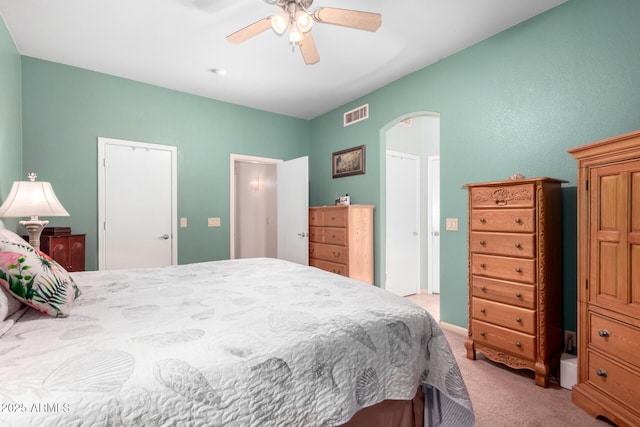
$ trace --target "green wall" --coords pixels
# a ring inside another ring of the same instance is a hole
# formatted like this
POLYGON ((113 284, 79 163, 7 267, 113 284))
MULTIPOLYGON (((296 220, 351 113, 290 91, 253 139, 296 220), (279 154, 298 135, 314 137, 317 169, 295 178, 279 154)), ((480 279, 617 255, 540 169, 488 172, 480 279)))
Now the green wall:
MULTIPOLYGON (((353 203, 376 205, 376 283, 380 283, 382 226, 380 218, 382 136, 393 124, 415 112, 439 112, 441 119, 441 218, 460 218, 460 231, 441 233, 441 317, 444 322, 466 327, 467 287, 466 193, 460 186, 465 183, 503 179, 517 172, 529 177, 548 176, 569 181, 563 191, 564 314, 566 330, 576 328, 576 216, 575 164, 566 149, 640 128, 640 25, 640 3, 636 0, 573 0, 309 122, 276 115, 31 58, 22 57, 23 149, 23 172, 35 169, 43 180, 55 181, 55 190, 72 217, 52 220, 52 225, 71 225, 75 231, 89 234, 88 268, 97 267, 97 165, 97 136, 102 136, 178 146, 178 215, 189 217, 189 229, 179 229, 179 263, 229 257, 229 152, 286 159, 308 154, 310 158, 310 205, 331 204, 337 195, 349 193, 353 203), (333 180, 331 176, 331 152, 363 144, 367 145, 367 174, 333 180), (342 112, 365 103, 370 105, 370 119, 345 128, 342 124, 342 112), (220 216, 224 226, 218 229, 205 227, 207 216, 220 216)), ((7 43, 15 58, 13 43, 0 32, 0 43, 7 43)), ((5 60, 3 51, 0 67, 16 62, 5 60)), ((19 140, 20 127, 12 127, 19 140)), ((1 180, 0 191, 9 191, 1 180)), ((7 86, 3 72, 0 85, 7 86)), ((14 121, 21 119, 14 109, 14 121)))
MULTIPOLYGON (((640 128, 640 24, 640 2, 636 0, 571 0, 562 5, 382 88, 312 121, 310 154, 311 204, 330 203, 337 194, 349 193, 353 202, 380 206, 381 158, 381 131, 412 112, 431 111, 441 114, 441 231, 446 218, 460 218, 459 232, 445 231, 441 232, 441 319, 447 323, 467 327, 467 258, 466 192, 460 187, 465 183, 504 179, 518 172, 528 177, 546 176, 567 180, 563 190, 564 322, 566 329, 576 330, 576 166, 566 149, 640 128), (332 151, 367 144, 367 174, 335 180, 331 178, 330 160, 332 151), (370 119, 346 128, 342 127, 342 113, 365 103, 370 105, 370 119)), ((384 233, 378 208, 376 214, 376 284, 380 277, 381 237, 384 233)))
MULTIPOLYGON (((0 19, 0 202, 4 200, 8 194, 14 181, 22 179, 22 132, 21 109, 21 57, 2 19, 0 19)), ((10 230, 16 231, 17 219, 1 219, 10 230)))
POLYGON ((178 228, 178 263, 185 263, 229 258, 229 166, 231 153, 286 159, 307 155, 309 148, 309 122, 187 94, 81 69, 27 57, 22 57, 23 124, 23 171, 35 170, 40 179, 52 182, 58 197, 71 217, 49 218, 51 225, 70 225, 75 233, 87 233, 87 269, 97 269, 97 137, 105 137, 178 146, 178 217, 188 217, 189 228, 178 228), (206 227, 207 217, 220 217, 222 225, 219 229, 206 227))

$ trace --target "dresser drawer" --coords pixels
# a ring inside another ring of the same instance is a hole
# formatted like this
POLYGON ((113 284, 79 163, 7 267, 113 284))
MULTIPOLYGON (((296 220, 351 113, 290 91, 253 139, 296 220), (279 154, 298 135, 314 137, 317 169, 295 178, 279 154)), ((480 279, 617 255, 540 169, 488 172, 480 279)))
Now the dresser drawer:
POLYGON ((476 210, 472 211, 470 220, 471 222, 471 229, 474 231, 491 231, 514 232, 520 232, 533 233, 535 230, 535 211, 532 209, 507 209, 501 210, 497 209, 476 210))
POLYGON ((309 238, 310 242, 327 243, 337 245, 346 246, 347 242, 347 228, 320 227, 314 226, 309 226, 309 238))
POLYGON ((479 276, 472 276, 472 292, 473 296, 522 307, 532 309, 536 308, 535 287, 534 285, 503 281, 479 276))
POLYGON ((486 253, 519 257, 527 257, 531 258, 535 256, 535 234, 503 233, 472 232, 470 238, 470 251, 480 253, 486 253))
POLYGON ((316 259, 309 259, 309 265, 330 272, 344 276, 348 276, 347 266, 343 264, 339 264, 327 261, 316 259))
POLYGON ((475 342, 505 351, 521 358, 534 361, 536 354, 536 340, 534 336, 518 332, 505 328, 473 319, 472 326, 473 338, 475 342))
POLYGON ((592 351, 588 351, 588 380, 591 384, 636 410, 640 407, 640 380, 640 372, 636 370, 631 370, 626 367, 600 355, 592 351))
POLYGON ((608 318, 603 317, 590 311, 589 343, 592 348, 598 349, 612 356, 625 361, 640 368, 640 329, 608 318))
POLYGON ((504 257, 478 254, 472 254, 471 267, 472 274, 529 283, 535 283, 536 264, 534 259, 528 259, 504 257))
POLYGON ((522 308, 474 297, 472 300, 472 316, 475 319, 505 327, 528 334, 535 334, 536 329, 535 320, 535 311, 533 310, 522 308))
POLYGON ((334 262, 343 264, 347 264, 347 249, 343 246, 332 245, 316 243, 309 243, 309 254, 310 258, 315 258, 334 262))
POLYGON ((471 204, 473 208, 494 207, 533 207, 535 202, 534 197, 534 193, 535 184, 531 183, 525 184, 494 187, 476 187, 471 189, 471 204))
POLYGON ((310 209, 309 214, 309 225, 317 226, 340 227, 346 227, 348 222, 348 212, 346 208, 340 207, 326 207, 328 208, 310 209))

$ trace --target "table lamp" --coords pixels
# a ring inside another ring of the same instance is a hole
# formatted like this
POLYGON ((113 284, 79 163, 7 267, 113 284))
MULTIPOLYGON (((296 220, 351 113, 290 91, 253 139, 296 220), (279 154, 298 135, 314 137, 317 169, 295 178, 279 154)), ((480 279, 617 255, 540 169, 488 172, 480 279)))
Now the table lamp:
POLYGON ((39 220, 38 216, 69 216, 69 214, 61 204, 57 198, 49 182, 35 181, 37 175, 31 171, 28 175, 29 181, 17 181, 13 183, 10 193, 0 208, 0 217, 30 217, 30 220, 18 222, 27 230, 29 237, 29 243, 36 249, 40 250, 40 236, 43 229, 49 222, 45 220, 39 220))

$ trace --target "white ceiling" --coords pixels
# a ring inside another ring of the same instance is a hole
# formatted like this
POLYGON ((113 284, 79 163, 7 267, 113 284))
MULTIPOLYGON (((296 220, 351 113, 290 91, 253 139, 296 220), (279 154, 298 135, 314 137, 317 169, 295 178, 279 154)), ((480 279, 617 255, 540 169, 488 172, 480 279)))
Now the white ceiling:
POLYGON ((230 44, 224 37, 247 25, 275 13, 278 8, 261 0, 0 0, 0 11, 20 54, 96 71, 232 103, 309 120, 560 4, 567 0, 317 0, 310 9, 324 6, 382 13, 382 27, 374 33, 325 24, 315 24, 312 31, 321 59, 316 65, 305 65, 297 47, 293 53, 286 37, 279 37, 271 29, 239 45, 230 44), (221 66, 228 71, 225 77, 216 76, 208 70, 221 66))

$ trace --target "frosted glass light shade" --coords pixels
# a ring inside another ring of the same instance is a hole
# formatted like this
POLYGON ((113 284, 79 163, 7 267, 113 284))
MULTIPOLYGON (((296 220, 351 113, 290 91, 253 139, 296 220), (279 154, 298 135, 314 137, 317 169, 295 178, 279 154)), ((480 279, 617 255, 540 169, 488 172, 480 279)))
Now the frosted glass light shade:
POLYGON ((302 10, 298 10, 296 17, 296 23, 300 32, 305 33, 311 30, 314 21, 311 16, 302 10))
POLYGON ((41 216, 69 216, 69 214, 58 200, 49 182, 37 181, 16 181, 13 184, 9 195, 0 208, 0 217, 34 217, 41 216))
POLYGON ((279 13, 271 17, 271 24, 273 29, 277 34, 281 35, 288 29, 290 19, 288 15, 282 12, 279 13))

